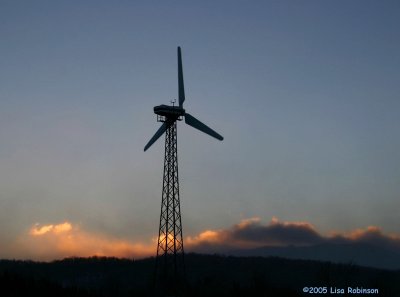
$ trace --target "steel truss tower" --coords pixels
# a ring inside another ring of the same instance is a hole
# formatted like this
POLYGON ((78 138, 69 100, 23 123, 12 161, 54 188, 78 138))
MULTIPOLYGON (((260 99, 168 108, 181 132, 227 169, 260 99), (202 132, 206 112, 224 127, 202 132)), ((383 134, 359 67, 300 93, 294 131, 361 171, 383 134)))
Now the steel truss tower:
POLYGON ((178 294, 182 291, 185 277, 184 254, 180 203, 178 169, 177 140, 177 125, 176 118, 165 118, 165 123, 167 126, 165 140, 165 152, 161 208, 155 272, 155 286, 158 292, 160 290, 166 294, 178 294))
POLYGON ((179 46, 177 50, 178 62, 178 91, 179 105, 175 106, 175 101, 171 102, 172 106, 163 104, 154 107, 154 113, 157 114, 157 120, 162 124, 144 148, 144 152, 165 133, 165 152, 163 182, 162 198, 156 261, 154 277, 154 287, 156 295, 173 296, 182 296, 185 288, 185 275, 184 252, 181 217, 179 191, 178 168, 177 145, 177 122, 185 118, 185 123, 192 127, 221 141, 224 140, 222 136, 190 114, 183 107, 185 96, 182 64, 181 49, 179 46))

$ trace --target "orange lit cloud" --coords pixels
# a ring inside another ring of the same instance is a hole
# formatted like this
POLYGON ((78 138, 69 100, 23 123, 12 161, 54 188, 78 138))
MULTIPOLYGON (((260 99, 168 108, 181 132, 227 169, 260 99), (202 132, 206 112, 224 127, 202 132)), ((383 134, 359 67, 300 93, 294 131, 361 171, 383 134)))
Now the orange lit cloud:
POLYGON ((69 231, 72 229, 72 225, 69 223, 67 222, 56 225, 48 225, 40 226, 37 224, 33 227, 31 229, 29 233, 34 236, 40 236, 45 234, 49 232, 54 232, 52 233, 56 234, 69 231))
POLYGON ((254 248, 262 246, 305 245, 323 241, 322 236, 318 234, 313 225, 307 222, 281 222, 274 216, 269 224, 262 224, 260 217, 255 217, 242 220, 237 224, 228 229, 212 230, 207 230, 202 232, 195 236, 186 238, 186 245, 189 250, 200 252, 222 252, 240 248, 254 248))
POLYGON ((310 222, 288 222, 280 221, 275 217, 267 224, 263 224, 260 218, 256 217, 243 220, 230 228, 217 230, 208 230, 200 233, 199 235, 187 238, 186 245, 189 250, 206 253, 213 252, 218 252, 222 253, 236 249, 256 248, 266 246, 307 246, 324 243, 365 243, 382 246, 395 249, 400 251, 400 236, 391 234, 386 234, 378 227, 374 226, 370 226, 364 229, 357 229, 347 233, 343 232, 332 232, 328 235, 321 234, 310 222))
POLYGON ((190 246, 194 246, 200 243, 213 243, 218 244, 222 242, 226 239, 226 235, 224 231, 222 230, 215 231, 211 230, 207 230, 202 232, 198 235, 193 237, 188 236, 185 240, 185 243, 190 246))
POLYGON ((400 235, 396 234, 385 234, 382 229, 376 226, 369 226, 364 229, 356 229, 347 233, 333 232, 329 238, 333 241, 337 241, 341 242, 343 241, 367 243, 372 243, 372 244, 394 249, 400 250, 400 235))
MULTIPOLYGON (((259 224, 261 220, 259 217, 254 217, 252 218, 240 220, 242 221, 237 224, 236 223, 236 227, 240 229, 244 229, 250 226, 257 224, 259 224)), ((273 217, 271 222, 273 222, 278 219, 275 217, 273 217)))
POLYGON ((376 235, 381 236, 382 234, 382 232, 380 228, 375 226, 369 226, 365 229, 357 229, 350 232, 347 236, 347 237, 352 239, 355 240, 359 240, 363 238, 368 235, 370 236, 372 235, 376 235))
MULTIPOLYGON (((184 240, 186 251, 205 253, 227 253, 239 249, 249 249, 268 246, 274 247, 283 246, 309 246, 328 243, 365 243, 393 249, 400 252, 400 236, 395 234, 386 234, 378 226, 372 226, 347 232, 332 232, 327 235, 322 234, 310 223, 305 221, 295 222, 281 221, 274 216, 269 223, 263 223, 260 218, 256 217, 243 220, 229 228, 216 230, 208 229, 191 236, 187 236, 184 240)), ((59 222, 61 223, 43 225, 35 224, 24 233, 12 246, 8 247, 9 253, 3 252, 7 257, 22 258, 44 261, 76 256, 81 257, 96 256, 107 256, 133 258, 141 258, 155 255, 157 240, 157 236, 146 242, 135 242, 124 239, 119 239, 108 235, 90 232, 78 225, 70 222, 59 222)))
POLYGON ((97 256, 134 257, 145 257, 153 254, 155 248, 154 243, 134 243, 130 241, 112 238, 101 234, 91 233, 81 229, 78 225, 67 222, 62 222, 64 223, 44 225, 35 224, 29 231, 18 240, 17 246, 20 254, 24 254, 24 257, 40 260, 51 260, 74 256, 85 257, 97 255, 97 256))

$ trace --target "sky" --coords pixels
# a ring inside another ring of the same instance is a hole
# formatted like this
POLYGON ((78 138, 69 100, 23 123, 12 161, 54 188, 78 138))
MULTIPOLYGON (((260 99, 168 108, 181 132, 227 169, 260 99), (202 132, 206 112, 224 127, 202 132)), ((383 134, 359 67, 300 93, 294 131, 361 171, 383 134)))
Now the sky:
MULTIPOLYGON (((183 108, 225 137, 221 143, 179 121, 178 126, 179 171, 183 231, 189 250, 206 239, 211 243, 227 241, 248 246, 232 237, 245 226, 268 230, 277 226, 304 227, 318 238, 344 238, 356 240, 371 234, 394 241, 399 248, 400 227, 398 219, 400 191, 400 83, 400 4, 396 1, 216 1, 187 2, 183 1, 10 1, 0 0, 0 258, 27 258, 48 260, 73 255, 147 256, 155 253, 160 211, 164 146, 162 137, 148 151, 143 152, 144 146, 159 127, 152 107, 177 99, 177 46, 181 46, 186 98, 183 108)), ((297 244, 296 237, 278 240, 268 232, 260 232, 262 244, 297 244)))

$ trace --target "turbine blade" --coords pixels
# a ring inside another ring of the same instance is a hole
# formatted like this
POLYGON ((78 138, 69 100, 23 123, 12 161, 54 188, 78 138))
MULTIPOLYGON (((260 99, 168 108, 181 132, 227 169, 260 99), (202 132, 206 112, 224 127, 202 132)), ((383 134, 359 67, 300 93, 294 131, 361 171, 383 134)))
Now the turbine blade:
POLYGON ((179 107, 182 107, 183 103, 185 100, 184 83, 183 79, 182 60, 181 53, 181 49, 182 48, 178 47, 178 85, 179 103, 179 107))
POLYGON ((217 139, 222 141, 223 139, 223 137, 213 130, 201 122, 191 115, 187 113, 185 113, 185 123, 207 134, 217 139))
POLYGON ((157 139, 166 131, 167 127, 167 125, 165 121, 160 128, 157 131, 154 135, 146 145, 144 148, 144 151, 146 151, 157 139))

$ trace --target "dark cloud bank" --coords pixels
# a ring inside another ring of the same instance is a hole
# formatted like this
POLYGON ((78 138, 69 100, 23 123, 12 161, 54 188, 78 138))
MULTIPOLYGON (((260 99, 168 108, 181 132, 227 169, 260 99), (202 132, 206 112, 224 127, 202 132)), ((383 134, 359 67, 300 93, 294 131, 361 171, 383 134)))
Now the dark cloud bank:
POLYGON ((229 255, 252 256, 277 256, 289 258, 320 260, 355 264, 388 269, 400 269, 400 236, 384 234, 380 228, 372 226, 362 229, 358 229, 348 233, 335 232, 330 235, 323 235, 316 230, 313 225, 307 222, 280 222, 275 218, 268 224, 262 224, 258 218, 243 221, 229 229, 222 230, 206 231, 193 238, 188 238, 188 250, 203 253, 216 253, 229 255))

